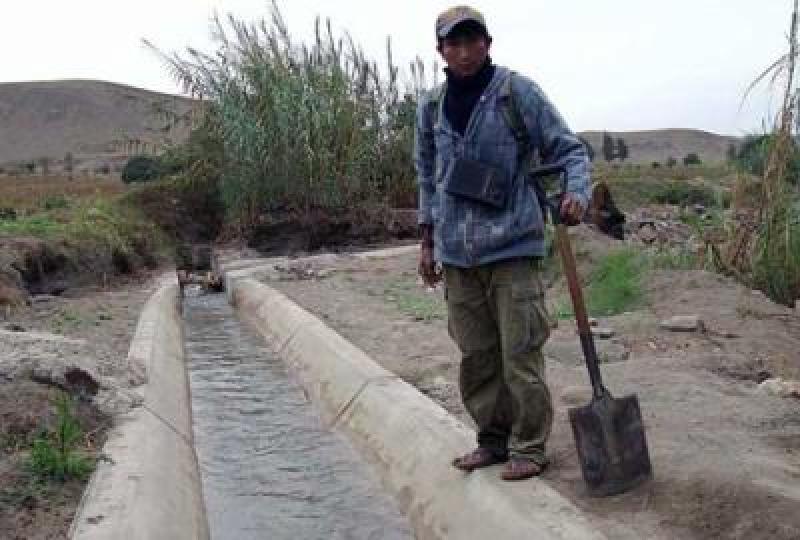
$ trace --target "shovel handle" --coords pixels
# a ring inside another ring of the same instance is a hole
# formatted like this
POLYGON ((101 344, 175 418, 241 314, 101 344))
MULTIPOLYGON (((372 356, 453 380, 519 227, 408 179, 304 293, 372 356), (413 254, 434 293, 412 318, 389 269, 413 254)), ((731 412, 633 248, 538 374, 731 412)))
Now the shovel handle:
POLYGON ((550 212, 556 231, 556 244, 560 254, 576 319, 581 344, 595 398, 599 398, 607 393, 603 383, 599 367, 599 363, 577 272, 575 259, 568 236, 567 227, 561 218, 560 202, 563 195, 567 191, 566 170, 565 164, 559 163, 533 169, 530 174, 530 178, 533 182, 544 176, 559 174, 561 179, 561 193, 554 198, 545 197, 543 203, 550 212))

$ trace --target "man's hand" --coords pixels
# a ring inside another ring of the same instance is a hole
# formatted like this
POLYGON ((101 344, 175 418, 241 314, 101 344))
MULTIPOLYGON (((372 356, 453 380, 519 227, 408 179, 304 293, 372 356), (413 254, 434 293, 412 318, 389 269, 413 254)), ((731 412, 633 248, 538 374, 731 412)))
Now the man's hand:
POLYGON ((560 212, 561 220, 568 225, 575 225, 581 222, 584 213, 584 209, 578 197, 571 193, 565 193, 561 201, 560 212))
POLYGON ((433 250, 432 246, 423 244, 420 249, 420 257, 419 261, 418 272, 426 286, 431 287, 435 287, 438 282, 442 280, 442 273, 436 267, 433 256, 433 250))

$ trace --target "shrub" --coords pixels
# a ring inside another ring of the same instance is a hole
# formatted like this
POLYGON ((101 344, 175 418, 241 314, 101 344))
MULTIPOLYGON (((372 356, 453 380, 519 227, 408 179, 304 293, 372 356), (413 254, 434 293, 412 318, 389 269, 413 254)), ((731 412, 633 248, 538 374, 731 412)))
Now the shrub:
POLYGON ((713 206, 717 201, 717 197, 714 191, 710 188, 688 184, 684 182, 673 181, 662 185, 656 190, 652 197, 654 202, 661 204, 669 204, 681 206, 688 206, 696 204, 700 204, 704 206, 713 206))
POLYGON ((134 156, 128 160, 122 172, 122 179, 124 183, 146 182, 151 181, 159 177, 163 174, 161 164, 157 158, 146 156, 134 156))

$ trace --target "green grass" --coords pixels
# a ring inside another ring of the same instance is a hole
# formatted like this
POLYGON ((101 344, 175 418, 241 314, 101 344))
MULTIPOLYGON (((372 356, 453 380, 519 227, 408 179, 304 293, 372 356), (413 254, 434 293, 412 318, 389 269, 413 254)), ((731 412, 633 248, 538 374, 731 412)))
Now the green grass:
POLYGON ((28 467, 35 477, 41 480, 50 480, 65 481, 71 479, 83 479, 90 474, 94 467, 90 459, 85 456, 79 449, 84 434, 80 424, 74 414, 74 403, 72 398, 65 394, 60 394, 55 401, 56 417, 55 424, 52 428, 44 431, 33 441, 28 460, 28 467))
POLYGON ((33 216, 22 217, 12 220, 0 220, 0 234, 9 235, 26 235, 44 238, 50 238, 64 231, 64 225, 54 220, 46 214, 31 215, 33 216))
POLYGON ((389 302, 395 305, 400 312, 418 321, 428 321, 446 318, 446 305, 439 295, 427 292, 414 282, 403 280, 391 283, 384 290, 384 298, 389 302))
MULTIPOLYGON (((631 249, 624 249, 610 253, 602 258, 592 271, 587 285, 584 289, 584 297, 589 315, 597 317, 604 316, 611 316, 634 310, 642 305, 644 298, 641 282, 643 272, 646 267, 646 258, 631 249)), ((574 317, 574 312, 568 300, 562 300, 557 302, 554 309, 556 317, 560 319, 566 319, 574 317)))

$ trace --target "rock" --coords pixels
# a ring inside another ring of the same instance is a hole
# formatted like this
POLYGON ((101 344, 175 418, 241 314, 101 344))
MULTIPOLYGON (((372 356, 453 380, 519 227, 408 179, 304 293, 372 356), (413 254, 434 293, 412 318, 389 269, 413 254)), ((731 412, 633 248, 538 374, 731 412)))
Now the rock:
POLYGON ((36 295, 31 297, 31 303, 35 304, 51 302, 57 298, 56 296, 47 294, 43 294, 41 295, 36 295))
POLYGON ((639 229, 638 236, 641 241, 647 244, 653 243, 658 237, 655 227, 651 226, 646 226, 639 229))
POLYGON ((765 395, 775 396, 783 398, 793 398, 800 399, 800 381, 787 381, 781 378, 773 378, 763 381, 758 387, 758 391, 765 395))
POLYGON ((605 327, 598 327, 596 326, 591 328, 592 335, 597 338, 602 339, 609 339, 615 336, 615 330, 611 328, 605 327))
MULTIPOLYGON (((549 340, 543 350, 545 357, 548 361, 555 361, 561 364, 569 366, 583 366, 585 362, 579 339, 563 340, 549 340)), ((623 362, 628 359, 630 352, 624 345, 605 340, 600 340, 595 342, 595 346, 600 363, 614 363, 623 362)))
POLYGON ((563 403, 572 406, 580 406, 588 404, 591 400, 592 396, 592 389, 588 386, 568 386, 562 390, 560 398, 563 403))
POLYGON ((705 325, 702 319, 696 315, 683 315, 681 316, 674 316, 659 323, 659 326, 664 329, 675 332, 701 332, 705 330, 705 325))

